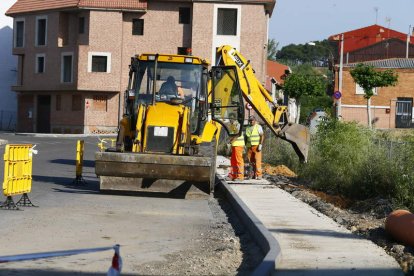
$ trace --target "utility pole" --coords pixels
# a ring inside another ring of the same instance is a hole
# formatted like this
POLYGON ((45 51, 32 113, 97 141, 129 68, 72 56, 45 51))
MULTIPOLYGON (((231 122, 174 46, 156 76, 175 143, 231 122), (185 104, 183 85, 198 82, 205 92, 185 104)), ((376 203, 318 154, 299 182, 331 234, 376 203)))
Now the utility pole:
POLYGON ((409 30, 407 34, 406 50, 406 59, 410 58, 409 57, 409 48, 410 44, 411 30, 411 25, 409 25, 409 30))
MULTIPOLYGON (((341 94, 342 93, 343 93, 342 89, 343 77, 343 60, 344 42, 344 34, 342 34, 341 37, 341 45, 340 58, 339 75, 339 79, 338 88, 341 94)), ((337 101, 337 117, 340 121, 341 119, 341 99, 340 97, 337 101)))

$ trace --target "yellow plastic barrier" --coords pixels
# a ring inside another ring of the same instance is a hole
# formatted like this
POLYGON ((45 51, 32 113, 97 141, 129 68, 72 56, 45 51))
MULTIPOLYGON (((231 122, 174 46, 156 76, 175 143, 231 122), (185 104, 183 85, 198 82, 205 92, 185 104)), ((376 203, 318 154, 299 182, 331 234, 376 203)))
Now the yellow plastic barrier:
POLYGON ((32 177, 32 154, 31 149, 33 145, 28 144, 24 145, 6 145, 4 157, 4 171, 3 194, 6 196, 11 196, 25 193, 29 193, 31 191, 32 177))
POLYGON ((27 193, 31 192, 32 180, 32 164, 33 146, 30 144, 8 144, 5 149, 4 160, 4 170, 3 193, 8 199, 3 203, 0 203, 0 208, 18 210, 17 205, 22 206, 34 206, 28 198, 27 193), (22 198, 15 204, 11 196, 23 194, 22 198))
POLYGON ((78 140, 77 142, 76 161, 76 177, 74 181, 73 180, 73 184, 84 184, 87 182, 83 179, 82 175, 83 167, 83 163, 84 145, 84 141, 82 140, 78 140))
POLYGON ((98 147, 101 152, 104 152, 108 147, 105 145, 110 142, 112 148, 115 148, 116 146, 116 140, 118 139, 114 138, 104 138, 99 140, 101 141, 98 143, 98 147))

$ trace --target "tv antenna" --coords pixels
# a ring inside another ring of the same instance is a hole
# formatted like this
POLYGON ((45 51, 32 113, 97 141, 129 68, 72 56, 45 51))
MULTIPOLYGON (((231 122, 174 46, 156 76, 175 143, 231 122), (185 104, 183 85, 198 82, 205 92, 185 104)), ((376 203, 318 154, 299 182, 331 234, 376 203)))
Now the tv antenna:
POLYGON ((390 17, 386 17, 385 20, 388 24, 388 26, 386 27, 390 28, 391 20, 391 18, 390 17))

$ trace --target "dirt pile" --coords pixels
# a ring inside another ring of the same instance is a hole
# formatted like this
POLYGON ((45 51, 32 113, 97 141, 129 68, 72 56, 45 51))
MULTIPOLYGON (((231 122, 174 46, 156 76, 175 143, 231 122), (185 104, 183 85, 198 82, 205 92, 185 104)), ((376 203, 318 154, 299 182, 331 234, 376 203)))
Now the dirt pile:
POLYGON ((313 190, 306 186, 299 184, 297 179, 293 177, 288 177, 284 174, 268 173, 279 170, 270 168, 266 172, 266 177, 274 186, 282 189, 290 193, 297 198, 308 204, 322 213, 330 217, 339 224, 342 225, 357 235, 372 241, 384 249, 387 253, 395 258, 399 263, 406 275, 414 275, 414 248, 401 244, 394 240, 387 234, 384 228, 384 223, 387 216, 393 210, 393 206, 389 200, 379 198, 375 198, 362 201, 353 201, 337 195, 330 195, 320 191, 313 190))
POLYGON ((297 175, 287 167, 283 165, 273 166, 272 166, 268 164, 264 164, 263 168, 263 172, 266 174, 273 175, 279 175, 289 177, 296 177, 297 175))

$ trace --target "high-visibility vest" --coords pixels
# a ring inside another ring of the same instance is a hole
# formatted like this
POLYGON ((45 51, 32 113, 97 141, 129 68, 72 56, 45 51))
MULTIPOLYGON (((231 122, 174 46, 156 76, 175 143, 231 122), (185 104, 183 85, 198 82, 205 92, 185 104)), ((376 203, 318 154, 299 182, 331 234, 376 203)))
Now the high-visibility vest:
POLYGON ((243 132, 240 136, 231 143, 231 146, 235 147, 236 146, 245 146, 245 144, 244 137, 243 132))
POLYGON ((250 146, 259 145, 260 143, 260 137, 258 129, 258 124, 253 125, 255 126, 248 126, 246 129, 247 145, 250 146))

